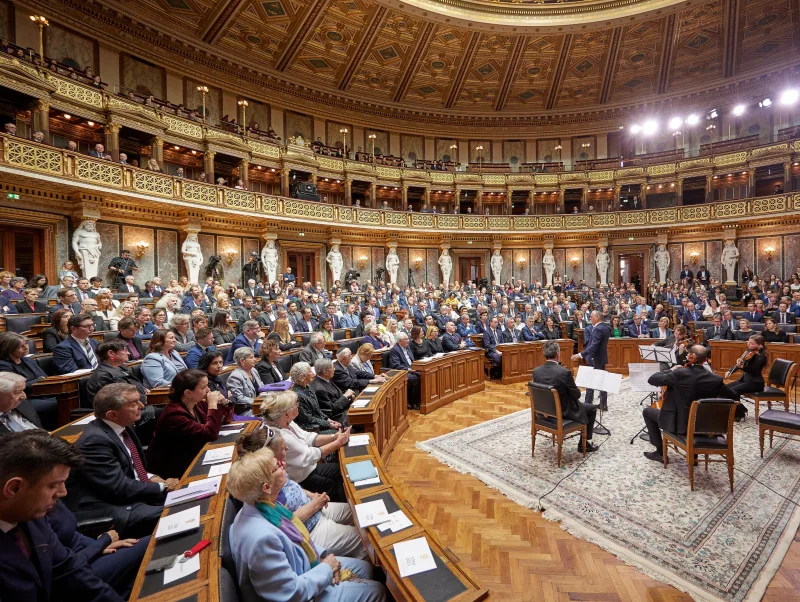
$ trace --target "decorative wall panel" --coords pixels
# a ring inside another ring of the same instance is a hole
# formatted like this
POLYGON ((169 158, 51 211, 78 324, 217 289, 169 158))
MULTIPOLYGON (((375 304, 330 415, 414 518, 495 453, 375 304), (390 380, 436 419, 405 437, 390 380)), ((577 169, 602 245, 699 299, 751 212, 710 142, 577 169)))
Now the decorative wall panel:
POLYGON ((163 230, 159 229, 156 236, 157 246, 157 275, 161 277, 163 285, 167 285, 170 279, 177 279, 179 275, 178 264, 178 232, 173 230, 163 230))
POLYGON ((706 244, 706 254, 705 265, 710 273, 711 277, 719 279, 724 281, 724 270, 721 263, 721 258, 723 246, 723 242, 719 240, 709 241, 706 244))
POLYGON ((427 271, 426 250, 419 248, 410 248, 408 251, 409 262, 411 269, 411 274, 415 286, 418 287, 422 286, 427 283, 428 279, 427 271), (417 258, 422 259, 418 264, 417 258))
POLYGON ((431 282, 434 286, 438 286, 441 281, 441 272, 438 263, 439 251, 435 248, 431 249, 426 249, 427 273, 427 282, 431 282))
POLYGON ((530 265, 530 252, 526 249, 521 250, 515 250, 513 253, 513 275, 516 280, 522 280, 526 282, 530 281, 531 266, 530 265))
POLYGON ((583 248, 570 248, 566 250, 565 260, 566 262, 563 274, 563 282, 565 286, 573 278, 576 284, 583 278, 585 261, 583 255, 583 248), (572 262, 572 258, 578 258, 578 265, 573 269, 572 262))
MULTIPOLYGON (((352 246, 341 246, 340 251, 342 255, 343 262, 345 274, 348 269, 354 268, 352 246)), ((344 286, 344 282, 341 282, 342 286, 344 286)))
POLYGON ((684 263, 689 264, 689 268, 695 273, 700 269, 700 266, 706 264, 706 254, 704 241, 699 242, 685 243, 683 250, 684 263), (695 252, 699 254, 696 263, 692 263, 692 259, 691 254, 695 252))
POLYGON ((782 237, 777 236, 773 237, 765 237, 756 239, 756 264, 754 271, 758 276, 768 281, 771 274, 781 275, 783 267, 783 242, 782 237), (773 258, 770 260, 765 249, 773 247, 774 251, 773 258))
POLYGON ((563 278, 565 273, 566 261, 566 256, 565 249, 553 249, 553 255, 555 259, 556 268, 556 272, 563 278))
POLYGON ((376 137, 374 144, 374 151, 376 155, 390 155, 390 148, 389 135, 387 132, 379 130, 374 130, 370 128, 365 128, 363 141, 358 141, 357 146, 362 146, 364 152, 371 153, 373 149, 371 141, 368 136, 374 134, 376 137))
POLYGON ((400 261, 398 275, 398 283, 402 288, 408 284, 408 278, 409 252, 407 248, 397 248, 397 254, 400 261))
POLYGON ((503 162, 508 163, 512 169, 518 169, 525 161, 525 141, 520 140, 503 141, 503 162))
POLYGON ((597 282, 597 271, 595 263, 597 251, 594 247, 588 247, 583 249, 584 264, 583 273, 583 277, 587 285, 591 286, 595 286, 597 282))
POLYGON ((329 146, 340 148, 343 146, 343 134, 339 132, 342 129, 347 129, 348 131, 346 135, 346 144, 349 150, 353 148, 353 129, 352 125, 330 121, 326 121, 325 126, 325 131, 326 139, 322 141, 329 146))
POLYGON ((424 158, 424 137, 420 136, 402 134, 401 137, 401 156, 412 165, 415 160, 422 159, 424 158))
MULTIPOLYGON (((737 265, 737 272, 740 273, 746 267, 748 267, 755 272, 755 242, 753 238, 737 239, 737 247, 740 253, 739 263, 737 265)), ((721 271, 721 259, 718 267, 721 271)))
MULTIPOLYGON (((682 244, 668 244, 667 248, 670 254, 670 265, 668 271, 668 278, 677 281, 679 277, 683 265, 682 244)), ((658 279, 658 273, 656 270, 655 274, 658 279)))
POLYGON ((49 27, 45 28, 45 56, 56 59, 60 62, 78 71, 83 72, 87 66, 91 66, 96 74, 97 66, 95 62, 95 42, 72 32, 51 21, 49 27))
MULTIPOLYGON (((198 241, 200 245, 203 257, 203 263, 201 267, 201 277, 203 273, 202 269, 204 268, 208 261, 208 259, 211 255, 216 254, 216 243, 214 235, 200 233, 198 236, 198 241)), ((186 275, 186 269, 179 250, 180 274, 182 275, 186 275)), ((185 237, 182 233, 179 239, 179 248, 185 237)))
POLYGON ((113 258, 117 257, 121 249, 120 242, 120 229, 118 224, 103 222, 97 222, 96 229, 102 241, 102 248, 99 266, 98 275, 103 278, 105 286, 111 286, 113 283, 113 276, 109 275, 108 266, 113 258))
POLYGON ((503 265, 501 273, 501 284, 505 284, 506 282, 510 282, 512 275, 512 270, 513 254, 512 250, 507 250, 503 249, 501 252, 503 259, 503 265))
POLYGON ((542 263, 543 251, 540 247, 535 249, 531 249, 531 256, 530 260, 531 270, 531 282, 543 282, 543 272, 542 263))
POLYGON ((246 112, 247 123, 248 127, 257 127, 262 131, 267 131, 271 125, 270 105, 260 102, 248 99, 248 105, 246 112))
POLYGON ((122 226, 122 243, 123 247, 129 249, 134 257, 139 268, 139 271, 135 273, 136 282, 141 286, 146 280, 152 279, 155 274, 155 232, 152 228, 128 226, 122 226), (146 242, 149 246, 141 258, 135 257, 137 245, 140 241, 146 242))
MULTIPOLYGON (((206 95, 205 102, 207 118, 210 123, 218 123, 221 119, 222 115, 221 104, 221 89, 209 86, 209 91, 206 95)), ((195 110, 202 114, 203 105, 202 94, 196 89, 199 85, 206 85, 191 79, 184 80, 184 90, 185 106, 190 109, 195 110)))
MULTIPOLYGON (((228 282, 240 283, 242 279, 242 263, 243 259, 242 250, 242 239, 238 237, 217 236, 217 243, 218 255, 222 256, 222 264, 225 276, 222 284, 225 288, 228 282), (235 250, 236 253, 230 265, 228 262, 228 256, 227 251, 230 249, 235 250)), ((201 269, 201 281, 205 276, 205 271, 210 257, 206 256, 201 269)))
POLYGON ((11 13, 10 5, 5 2, 0 2, 0 38, 5 39, 11 39, 11 21, 10 17, 11 13))
POLYGON ((285 127, 285 137, 287 140, 291 137, 301 136, 306 142, 310 142, 314 139, 313 134, 313 118, 309 116, 289 111, 284 111, 285 127))
POLYGON ((372 259, 371 247, 355 246, 357 247, 353 247, 353 257, 355 268, 362 275, 358 282, 362 283, 366 280, 371 278, 374 273, 374 269, 372 259))
POLYGON ((133 90, 145 95, 151 95, 157 98, 166 98, 164 83, 165 76, 163 68, 151 64, 135 57, 124 54, 121 57, 121 77, 123 87, 133 90))
POLYGON ((800 267, 800 235, 790 235, 784 237, 784 278, 788 279, 790 274, 800 267))
MULTIPOLYGON (((63 218, 59 223, 56 238, 56 244, 57 258, 56 262, 59 267, 68 259, 70 259, 73 253, 70 242, 72 234, 69 230, 69 221, 67 218, 63 218)), ((2 14, 2 4, 0 4, 0 14, 2 14)), ((76 266, 77 268, 77 261, 73 260, 76 266)))
MULTIPOLYGON (((376 275, 377 269, 382 267, 385 268, 385 253, 387 252, 384 248, 380 247, 372 247, 372 261, 373 269, 371 277, 374 281, 376 279, 376 275)), ((384 276, 384 281, 388 283, 388 272, 384 276)), ((398 270, 398 280, 400 274, 398 270)))

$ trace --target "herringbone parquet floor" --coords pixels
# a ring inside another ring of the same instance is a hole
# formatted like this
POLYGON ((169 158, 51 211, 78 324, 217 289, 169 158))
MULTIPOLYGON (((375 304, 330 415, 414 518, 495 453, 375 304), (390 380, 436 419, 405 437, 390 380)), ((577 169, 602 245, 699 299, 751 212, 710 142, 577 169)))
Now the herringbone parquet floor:
MULTIPOLYGON (((402 495, 434 531, 444 545, 457 555, 474 579, 490 590, 490 599, 505 602, 530 601, 642 601, 669 602, 693 598, 650 578, 593 544, 577 538, 562 530, 558 523, 543 519, 541 513, 523 508, 469 475, 463 475, 416 448, 415 443, 499 417, 529 407, 523 384, 507 386, 487 382, 486 392, 467 397, 426 416, 412 413, 410 427, 389 459, 388 470, 402 495)), ((800 602, 800 537, 796 539, 763 599, 769 602, 800 602)))

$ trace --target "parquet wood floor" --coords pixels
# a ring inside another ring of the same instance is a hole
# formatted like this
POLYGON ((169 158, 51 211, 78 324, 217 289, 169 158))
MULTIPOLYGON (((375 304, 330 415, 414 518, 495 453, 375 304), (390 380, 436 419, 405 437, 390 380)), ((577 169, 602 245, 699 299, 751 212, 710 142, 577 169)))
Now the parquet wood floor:
MULTIPOLYGON (((577 538, 562 530, 559 523, 545 520, 540 513, 521 507, 476 479, 448 467, 415 447, 415 443, 509 414, 529 407, 523 384, 507 386, 487 382, 486 391, 469 396, 426 416, 412 413, 410 427, 389 459, 388 470, 401 494, 479 583, 490 589, 490 600, 507 602, 528 601, 595 601, 667 602, 693 600, 690 596, 646 576, 596 545, 577 538)), ((800 537, 797 536, 763 600, 767 602, 800 602, 800 537)))

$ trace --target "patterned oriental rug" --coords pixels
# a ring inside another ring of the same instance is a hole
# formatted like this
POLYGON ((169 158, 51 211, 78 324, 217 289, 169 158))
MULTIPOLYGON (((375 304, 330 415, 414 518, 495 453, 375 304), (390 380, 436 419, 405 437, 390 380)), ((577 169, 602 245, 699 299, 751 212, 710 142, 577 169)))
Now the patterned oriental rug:
POLYGON ((475 477, 525 507, 542 510, 546 519, 561 521, 563 528, 579 538, 592 541, 654 578, 670 584, 700 600, 758 601, 781 563, 798 528, 800 516, 796 502, 800 502, 800 441, 775 440, 773 449, 760 458, 757 429, 751 406, 747 421, 735 424, 734 441, 735 456, 734 493, 730 493, 726 465, 713 462, 706 473, 702 460, 695 470, 695 492, 690 491, 686 461, 672 450, 668 469, 642 455, 653 446, 637 438, 632 445, 628 442, 644 426, 639 403, 644 394, 632 392, 626 378, 618 395, 609 396, 610 412, 604 413, 603 422, 613 435, 593 437, 602 449, 584 458, 577 450, 577 438, 566 442, 561 470, 556 467, 556 450, 542 434, 537 439, 535 458, 531 458, 530 411, 526 410, 417 444, 447 465, 475 477))

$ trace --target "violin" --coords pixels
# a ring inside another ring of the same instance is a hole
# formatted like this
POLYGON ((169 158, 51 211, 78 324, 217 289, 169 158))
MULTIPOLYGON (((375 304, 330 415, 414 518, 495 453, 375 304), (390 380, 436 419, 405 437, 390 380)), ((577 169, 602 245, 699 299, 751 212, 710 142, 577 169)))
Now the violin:
POLYGON ((746 350, 739 359, 734 366, 729 372, 729 377, 733 375, 740 367, 740 361, 742 364, 748 361, 754 357, 758 354, 759 350, 746 350))

